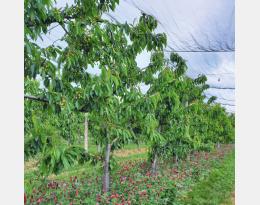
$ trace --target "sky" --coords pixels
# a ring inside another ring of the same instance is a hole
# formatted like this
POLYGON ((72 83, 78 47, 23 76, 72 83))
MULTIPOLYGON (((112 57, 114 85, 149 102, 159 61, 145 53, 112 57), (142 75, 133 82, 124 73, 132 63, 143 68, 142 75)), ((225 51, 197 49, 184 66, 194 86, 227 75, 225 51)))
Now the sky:
MULTIPOLYGON (((142 11, 155 17, 159 22, 156 32, 165 32, 167 36, 167 46, 165 54, 167 58, 170 53, 168 50, 174 49, 178 51, 198 50, 197 45, 194 39, 200 44, 207 48, 213 48, 218 49, 227 46, 234 49, 235 39, 234 25, 235 21, 234 16, 235 0, 155 0, 120 0, 119 4, 116 8, 114 12, 109 12, 109 15, 103 16, 111 20, 111 16, 121 23, 127 22, 132 23, 136 21, 140 16, 142 11)), ((189 69, 187 73, 190 77, 194 78, 201 74, 206 74, 209 86, 222 87, 235 87, 235 52, 229 52, 210 53, 200 52, 181 52, 179 53, 186 61, 189 69)), ((235 89, 209 89, 204 93, 209 97, 213 95, 218 97, 217 102, 231 105, 223 105, 229 112, 235 112, 235 106, 230 106, 235 104, 235 89)), ((45 36, 43 42, 39 42, 43 46, 47 46, 64 34, 62 29, 58 27, 49 32, 51 33, 45 36)), ((142 52, 136 59, 139 67, 144 67, 148 65, 150 58, 150 54, 146 52, 142 52)), ((67 4, 73 4, 73 0, 57 0, 57 7, 63 7, 67 4)), ((90 73, 97 74, 101 73, 97 67, 96 67, 88 69, 90 73)), ((149 88, 142 84, 141 88, 144 92, 149 88)))

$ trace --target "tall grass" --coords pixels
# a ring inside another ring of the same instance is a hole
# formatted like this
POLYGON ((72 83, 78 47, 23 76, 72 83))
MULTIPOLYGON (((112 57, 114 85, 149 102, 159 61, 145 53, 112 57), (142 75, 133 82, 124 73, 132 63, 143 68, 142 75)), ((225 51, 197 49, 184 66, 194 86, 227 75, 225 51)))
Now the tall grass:
POLYGON ((234 190, 235 180, 235 152, 232 150, 232 154, 228 155, 221 164, 219 164, 213 169, 208 177, 202 181, 198 182, 193 188, 191 192, 188 193, 187 197, 182 204, 193 205, 221 205, 230 198, 231 194, 234 190))

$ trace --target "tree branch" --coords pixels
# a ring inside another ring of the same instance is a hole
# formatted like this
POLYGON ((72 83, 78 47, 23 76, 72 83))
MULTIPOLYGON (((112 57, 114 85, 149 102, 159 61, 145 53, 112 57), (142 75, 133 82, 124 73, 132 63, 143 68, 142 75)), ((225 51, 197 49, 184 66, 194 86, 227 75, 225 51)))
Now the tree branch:
MULTIPOLYGON (((25 19, 25 25, 29 27, 39 26, 40 24, 49 25, 53 23, 62 23, 58 21, 56 17, 48 15, 47 19, 43 21, 39 22, 26 21, 25 19)), ((74 11, 74 13, 70 14, 67 14, 72 11, 73 12, 73 10, 76 10, 76 8, 77 7, 73 6, 70 11, 66 10, 61 11, 61 13, 60 13, 62 18, 61 19, 65 20, 69 20, 74 19, 78 17, 79 17, 80 13, 74 11)))
MULTIPOLYGON (((48 99, 34 96, 28 95, 24 95, 24 98, 28 100, 31 100, 35 101, 49 104, 49 103, 48 99)), ((85 113, 89 111, 83 108, 79 109, 81 110, 76 110, 83 113, 85 113)))
POLYGON ((40 102, 48 103, 50 102, 46 99, 34 96, 26 95, 23 97, 26 99, 37 101, 40 102))

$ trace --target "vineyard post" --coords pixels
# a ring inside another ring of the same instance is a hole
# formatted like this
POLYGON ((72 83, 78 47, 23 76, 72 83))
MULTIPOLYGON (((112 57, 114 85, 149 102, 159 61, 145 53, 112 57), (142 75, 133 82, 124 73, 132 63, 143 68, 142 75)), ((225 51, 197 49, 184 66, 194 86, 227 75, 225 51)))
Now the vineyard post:
POLYGON ((85 119, 84 126, 85 124, 84 139, 84 147, 87 153, 88 151, 88 142, 89 144, 88 135, 88 113, 85 113, 85 119))
POLYGON ((101 151, 101 146, 99 142, 97 145, 97 152, 100 153, 101 151))

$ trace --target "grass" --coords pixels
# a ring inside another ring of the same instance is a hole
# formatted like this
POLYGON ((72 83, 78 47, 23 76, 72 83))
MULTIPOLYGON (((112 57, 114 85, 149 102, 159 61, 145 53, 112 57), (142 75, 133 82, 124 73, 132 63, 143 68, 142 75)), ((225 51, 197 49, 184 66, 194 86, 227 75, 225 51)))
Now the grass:
MULTIPOLYGON (((147 146, 144 144, 140 144, 139 146, 135 144, 128 144, 122 149, 118 150, 114 153, 114 157, 119 163, 128 160, 130 160, 147 159, 148 155, 147 150, 147 146)), ((77 165, 62 171, 60 174, 56 175, 52 175, 48 176, 48 179, 55 180, 64 180, 68 179, 72 176, 75 176, 86 175, 86 174, 90 176, 100 171, 101 169, 101 164, 99 163, 98 165, 94 166, 89 163, 86 163, 82 165, 77 165)), ((25 163, 25 177, 24 177, 26 185, 30 183, 29 180, 36 177, 38 174, 38 170, 36 166, 38 160, 34 159, 31 159, 25 163)), ((96 145, 90 143, 89 146, 89 152, 93 154, 97 153, 97 149, 96 145)))
POLYGON ((197 183, 187 195, 181 204, 194 205, 218 205, 225 204, 227 205, 232 204, 232 199, 231 195, 234 190, 235 178, 235 153, 233 150, 232 153, 226 157, 222 163, 216 165, 212 170, 207 178, 197 183))
MULTIPOLYGON (((233 191, 234 181, 234 154, 232 151, 232 154, 225 157, 224 160, 225 161, 217 162, 219 160, 213 160, 210 170, 205 169, 205 173, 200 176, 205 175, 205 177, 201 177, 197 180, 188 181, 183 189, 182 194, 180 191, 180 197, 181 205, 187 204, 190 205, 204 205, 232 205, 233 199, 231 192, 233 191), (223 196, 222 193, 228 193, 223 196), (185 200, 183 203, 183 196, 185 200)), ((58 175, 50 175, 46 178, 49 180, 62 181, 68 181, 70 177, 77 176, 92 177, 101 175, 102 169, 102 162, 100 162, 96 165, 93 165, 88 162, 82 165, 77 165, 64 170, 58 175)), ((129 161, 133 161, 146 160, 148 157, 148 152, 147 147, 143 144, 139 146, 133 144, 129 144, 123 148, 115 151, 113 154, 114 162, 116 161, 118 166, 114 167, 112 172, 116 172, 118 167, 123 163, 129 161)), ((31 183, 31 179, 38 179, 37 184, 41 184, 37 167, 35 167, 37 159, 31 159, 26 163, 25 170, 25 185, 26 189, 27 189, 36 185, 31 183)), ((90 148, 92 153, 96 150, 96 146, 91 144, 89 148, 90 148)))
MULTIPOLYGON (((136 144, 131 143, 126 145, 120 150, 133 150, 147 148, 147 145, 143 144, 140 144, 139 146, 136 144)), ((90 138, 89 148, 89 152, 92 154, 96 154, 97 152, 97 145, 93 144, 91 139, 90 138)))
POLYGON ((224 201, 221 205, 235 205, 235 194, 236 193, 232 192, 231 196, 224 201))
MULTIPOLYGON (((103 166, 101 162, 95 165, 93 165, 88 162, 86 162, 86 163, 82 165, 78 165, 74 166, 62 171, 61 173, 57 175, 53 174, 48 176, 47 178, 48 180, 63 181, 67 181, 71 178, 69 177, 80 176, 97 176, 101 174, 102 170, 101 166, 103 166)), ((114 157, 118 164, 118 165, 122 162, 135 160, 146 159, 147 159, 148 155, 148 153, 146 149, 146 146, 142 144, 138 147, 137 145, 133 144, 129 144, 122 149, 117 153, 115 153, 113 157, 114 157)), ((35 187, 40 186, 42 182, 39 173, 38 169, 36 166, 38 160, 34 159, 31 159, 25 163, 25 168, 24 183, 26 191, 32 190, 35 187), (34 181, 32 185, 31 179, 35 179, 37 178, 39 180, 34 181)), ((92 145, 89 146, 89 151, 92 153, 97 153, 96 146, 92 145)))
MULTIPOLYGON (((84 176, 88 175, 89 176, 93 176, 94 174, 99 172, 102 171, 101 167, 101 163, 99 163, 96 165, 95 166, 87 162, 86 164, 75 166, 63 171, 63 172, 58 175, 51 175, 47 178, 51 179, 60 180, 64 180, 68 179, 72 176, 76 176, 75 175, 79 176, 84 175, 84 176)), ((146 159, 147 157, 147 152, 145 152, 143 153, 130 154, 127 156, 122 156, 124 157, 116 156, 115 157, 115 158, 118 163, 123 162, 127 160, 131 160, 146 159)))
MULTIPOLYGON (((127 197, 138 199, 134 197, 141 191, 145 189, 149 190, 149 202, 139 204, 158 204, 159 200, 158 195, 154 195, 153 189, 159 191, 162 187, 177 191, 167 197, 171 195, 170 204, 175 205, 218 205, 233 205, 234 199, 231 194, 233 190, 227 191, 226 187, 223 188, 223 183, 218 178, 231 179, 233 177, 228 177, 224 174, 234 158, 233 148, 229 146, 223 147, 219 150, 216 149, 209 153, 202 152, 198 155, 191 156, 191 161, 179 161, 178 166, 170 160, 159 165, 162 178, 159 177, 155 184, 153 180, 149 183, 142 179, 147 179, 145 173, 150 170, 150 166, 143 166, 142 161, 146 161, 148 156, 147 150, 142 147, 138 147, 134 145, 130 145, 125 149, 118 150, 119 152, 113 154, 111 161, 112 166, 111 175, 112 184, 111 189, 116 193, 125 193, 127 197), (219 200, 220 197, 211 196, 207 198, 203 198, 203 194, 205 195, 209 194, 214 195, 218 194, 226 191, 226 197, 222 197, 223 200, 219 200), (127 181, 122 184, 120 175, 130 177, 134 182, 133 184, 127 181), (166 182, 171 182, 172 179, 174 182, 174 189, 166 182), (213 190, 218 183, 220 187, 218 190, 213 190), (212 177, 214 172, 223 174, 219 175, 212 177), (129 170, 125 171, 125 167, 129 167, 129 170), (147 182, 151 187, 147 189, 147 182), (132 187, 130 192, 128 187, 132 187), (208 184, 204 182, 210 182, 208 184)), ((58 175, 49 175, 46 180, 37 177, 37 170, 33 169, 35 162, 31 160, 27 167, 32 171, 25 174, 25 191, 28 196, 34 196, 35 200, 43 194, 47 201, 49 195, 54 192, 60 194, 60 190, 47 189, 47 195, 44 191, 44 187, 52 180, 62 185, 63 183, 71 184, 70 178, 76 176, 80 179, 80 185, 79 189, 81 194, 82 200, 86 198, 82 191, 90 194, 87 200, 95 201, 95 194, 99 193, 100 189, 100 183, 102 172, 102 161, 95 165, 88 163, 82 165, 78 165, 64 170, 58 175), (33 193, 34 189, 37 192, 33 193)), ((88 201, 88 204, 95 204, 88 201)), ((163 194, 162 199, 166 198, 163 194)), ((68 200, 66 199, 58 199, 61 200, 68 200)))

